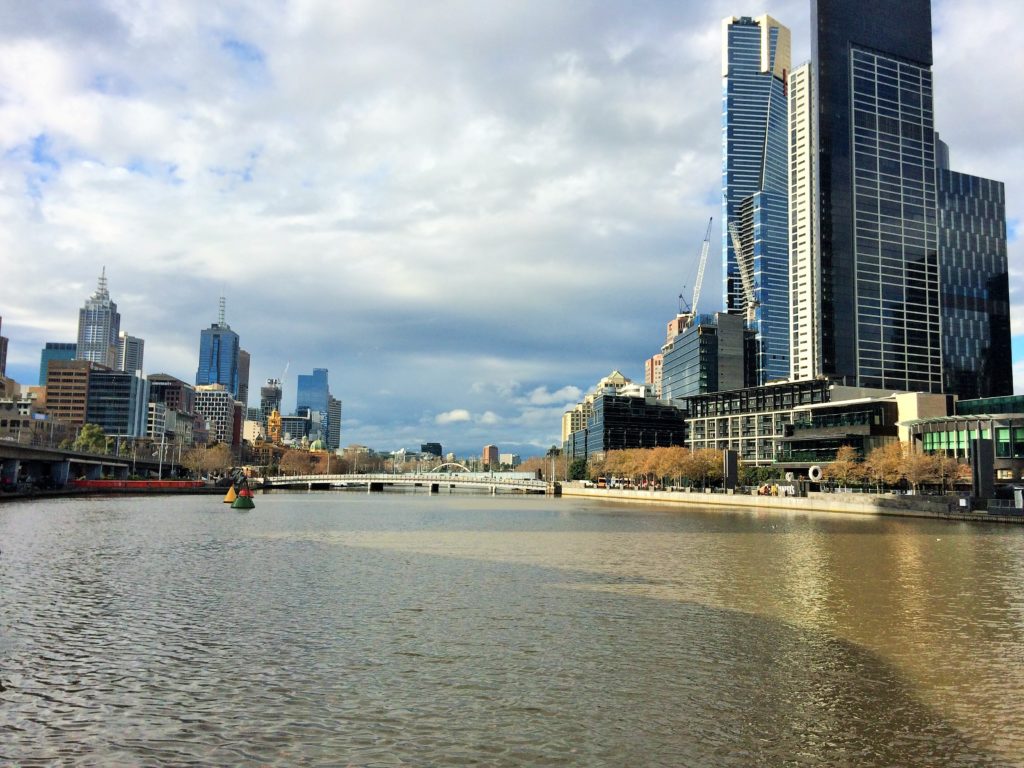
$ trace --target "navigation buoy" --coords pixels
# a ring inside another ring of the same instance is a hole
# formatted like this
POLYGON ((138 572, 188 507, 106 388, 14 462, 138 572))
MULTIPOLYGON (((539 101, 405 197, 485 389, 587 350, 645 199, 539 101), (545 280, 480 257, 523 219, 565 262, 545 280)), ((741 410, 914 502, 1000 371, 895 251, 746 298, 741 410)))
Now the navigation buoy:
POLYGON ((223 504, 224 503, 232 504, 236 499, 238 497, 233 483, 230 487, 223 500, 223 504))
POLYGON ((236 498, 231 505, 232 509, 253 509, 255 505, 254 503, 252 490, 247 485, 243 485, 239 490, 236 498))

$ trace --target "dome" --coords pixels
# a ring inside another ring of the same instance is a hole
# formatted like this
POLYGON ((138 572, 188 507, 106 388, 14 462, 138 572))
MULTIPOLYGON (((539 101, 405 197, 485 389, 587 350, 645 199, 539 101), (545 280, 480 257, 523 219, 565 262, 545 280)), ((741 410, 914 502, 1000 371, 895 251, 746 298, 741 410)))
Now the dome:
POLYGON ((309 449, 311 451, 321 451, 325 450, 324 445, 321 439, 316 439, 310 444, 309 449))

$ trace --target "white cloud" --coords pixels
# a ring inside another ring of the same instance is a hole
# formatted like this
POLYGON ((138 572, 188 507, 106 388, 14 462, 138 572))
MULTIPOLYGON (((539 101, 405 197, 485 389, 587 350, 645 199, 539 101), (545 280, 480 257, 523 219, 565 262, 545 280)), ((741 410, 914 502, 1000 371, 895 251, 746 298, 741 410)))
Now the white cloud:
MULTIPOLYGON (((558 433, 561 409, 613 368, 637 380, 693 272, 708 216, 717 216, 720 175, 720 19, 738 10, 727 0, 643 4, 455 1, 444 6, 383 2, 339 4, 328 0, 259 4, 244 10, 224 2, 55 2, 43 14, 35 3, 8 4, 0 41, 0 307, 13 365, 31 384, 43 342, 72 340, 79 309, 104 265, 127 332, 146 338, 146 368, 193 379, 200 330, 216 318, 218 295, 228 296, 228 319, 252 355, 251 392, 292 362, 284 398, 293 397, 296 373, 327 366, 350 428, 343 439, 386 449, 438 438, 455 450, 489 442, 546 448, 558 433)), ((935 0, 936 115, 958 170, 1005 179, 1009 220, 1024 220, 1024 102, 986 98, 983 73, 1018 71, 1023 49, 1015 4, 1001 0, 977 15, 950 0, 935 0)), ((806 0, 778 0, 772 14, 793 28, 794 64, 809 54, 806 0)), ((711 252, 701 309, 717 309, 718 257, 711 252)), ((1024 296, 1024 269, 1011 276, 1015 297, 1024 296)), ((1024 332, 1015 309, 1014 332, 1024 332)))
POLYGON ((461 422, 469 422, 472 418, 470 412, 464 409, 456 409, 436 415, 435 420, 437 424, 443 425, 461 422))

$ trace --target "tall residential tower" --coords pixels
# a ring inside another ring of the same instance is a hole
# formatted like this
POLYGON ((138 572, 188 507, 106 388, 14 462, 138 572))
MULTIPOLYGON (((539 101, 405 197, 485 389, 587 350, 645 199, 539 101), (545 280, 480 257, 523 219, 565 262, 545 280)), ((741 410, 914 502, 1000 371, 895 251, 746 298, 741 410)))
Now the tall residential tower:
POLYGON ((759 383, 789 377, 789 316, 787 83, 790 67, 790 31, 769 16, 726 18, 723 22, 723 80, 722 245, 724 305, 729 313, 745 314, 758 339, 756 370, 759 383))

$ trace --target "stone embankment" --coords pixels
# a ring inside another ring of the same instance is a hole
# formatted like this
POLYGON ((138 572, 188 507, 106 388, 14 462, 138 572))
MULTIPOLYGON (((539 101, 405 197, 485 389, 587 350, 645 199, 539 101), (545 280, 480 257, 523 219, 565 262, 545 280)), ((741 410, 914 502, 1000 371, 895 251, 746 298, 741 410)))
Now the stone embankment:
POLYGON ((823 512, 997 522, 1024 524, 1024 511, 1007 508, 996 508, 989 510, 972 510, 970 500, 959 496, 928 496, 860 493, 835 493, 811 492, 806 497, 790 496, 760 496, 739 492, 733 493, 690 491, 637 490, 618 488, 609 489, 586 487, 579 483, 562 483, 562 495, 593 498, 602 500, 727 509, 732 511, 746 509, 804 512, 808 511, 823 512))

